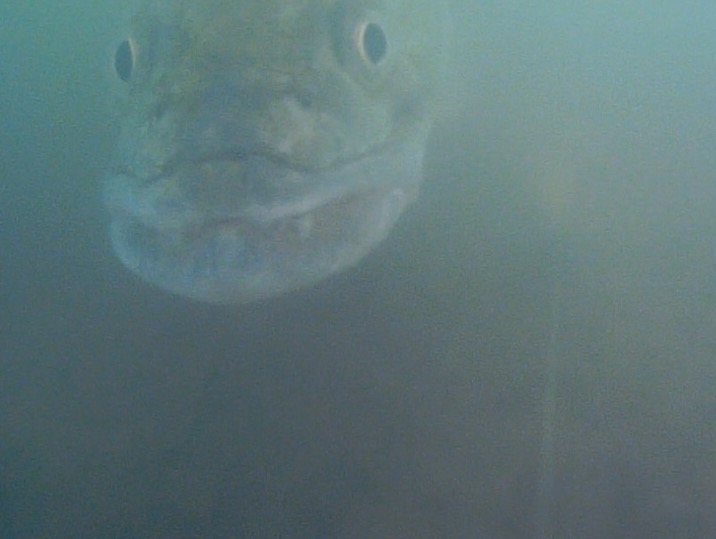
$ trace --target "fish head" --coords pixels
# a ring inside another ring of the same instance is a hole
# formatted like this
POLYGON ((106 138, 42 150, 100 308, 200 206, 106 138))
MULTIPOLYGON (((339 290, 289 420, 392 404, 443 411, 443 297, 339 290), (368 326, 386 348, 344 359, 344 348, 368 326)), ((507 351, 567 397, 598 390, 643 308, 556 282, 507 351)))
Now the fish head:
POLYGON ((119 140, 104 193, 111 214, 111 244, 122 262, 144 280, 184 296, 215 303, 244 302, 272 296, 319 281, 356 263, 384 239, 418 190, 422 177, 422 163, 439 85, 442 35, 441 9, 428 0, 239 0, 157 0, 140 3, 128 34, 115 51, 114 66, 122 87, 118 104, 119 140))

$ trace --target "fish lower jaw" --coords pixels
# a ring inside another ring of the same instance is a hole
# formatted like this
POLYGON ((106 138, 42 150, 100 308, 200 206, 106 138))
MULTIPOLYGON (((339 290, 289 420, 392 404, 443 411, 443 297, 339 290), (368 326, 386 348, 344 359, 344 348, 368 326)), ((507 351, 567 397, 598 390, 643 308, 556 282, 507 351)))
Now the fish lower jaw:
POLYGON ((284 292, 313 284, 353 265, 385 238, 414 195, 403 188, 387 188, 348 195, 328 202, 305 212, 281 217, 269 222, 257 222, 241 217, 202 222, 184 230, 149 227, 135 220, 116 219, 112 227, 112 239, 115 250, 124 264, 146 281, 169 291, 211 303, 240 303, 278 295, 284 292))

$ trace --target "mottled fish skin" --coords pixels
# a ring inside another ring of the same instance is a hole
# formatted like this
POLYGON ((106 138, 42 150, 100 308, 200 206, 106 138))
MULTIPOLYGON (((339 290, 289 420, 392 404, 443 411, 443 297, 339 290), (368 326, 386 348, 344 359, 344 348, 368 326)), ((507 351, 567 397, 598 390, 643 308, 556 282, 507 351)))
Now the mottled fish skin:
POLYGON ((104 195, 111 214, 111 240, 121 262, 149 283, 191 298, 216 303, 246 302, 273 296, 317 282, 356 263, 385 237, 417 191, 422 177, 422 163, 440 81, 445 7, 437 0, 145 0, 135 11, 126 39, 118 46, 114 64, 121 87, 118 105, 119 141, 104 195))

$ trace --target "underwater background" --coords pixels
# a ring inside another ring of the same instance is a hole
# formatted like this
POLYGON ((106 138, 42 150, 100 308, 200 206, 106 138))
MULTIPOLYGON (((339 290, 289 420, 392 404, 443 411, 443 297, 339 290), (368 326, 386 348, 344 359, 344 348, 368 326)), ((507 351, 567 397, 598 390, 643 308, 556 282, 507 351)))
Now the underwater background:
POLYGON ((423 193, 383 245, 355 268, 310 289, 252 305, 217 307, 184 300, 145 285, 123 268, 110 251, 101 187, 116 133, 110 115, 113 49, 125 37, 117 2, 4 0, 0 13, 0 354, 0 538, 475 538, 704 538, 716 534, 716 174, 716 7, 698 1, 521 1, 453 0, 452 61, 444 92, 445 106, 429 144, 423 193))

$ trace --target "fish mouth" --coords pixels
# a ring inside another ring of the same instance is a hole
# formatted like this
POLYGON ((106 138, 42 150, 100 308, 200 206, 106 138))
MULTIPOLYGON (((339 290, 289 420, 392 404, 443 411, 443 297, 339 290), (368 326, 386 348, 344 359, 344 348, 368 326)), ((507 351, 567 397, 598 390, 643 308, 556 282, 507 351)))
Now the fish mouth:
POLYGON ((312 284, 354 264, 385 238, 408 204, 417 194, 423 153, 416 146, 402 149, 402 155, 397 156, 392 152, 377 152, 324 169, 308 170, 270 157, 232 152, 172 164, 153 177, 141 179, 125 170, 111 176, 105 185, 105 198, 111 214, 111 237, 113 248, 125 266, 147 281, 169 291, 211 303, 232 303, 253 301, 312 284))

